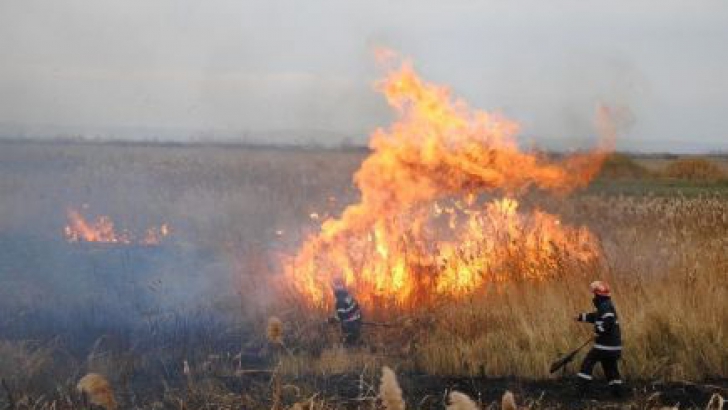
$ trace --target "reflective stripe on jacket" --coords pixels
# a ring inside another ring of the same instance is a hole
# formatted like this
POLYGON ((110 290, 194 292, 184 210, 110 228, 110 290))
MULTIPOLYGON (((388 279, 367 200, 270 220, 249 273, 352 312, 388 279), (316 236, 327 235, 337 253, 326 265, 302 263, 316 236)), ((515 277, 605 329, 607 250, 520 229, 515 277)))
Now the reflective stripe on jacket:
POLYGON ((357 302, 349 293, 341 297, 337 297, 336 304, 336 315, 339 320, 343 323, 347 323, 360 322, 362 319, 361 311, 357 302))
POLYGON ((610 298, 605 298, 597 304, 597 311, 589 313, 581 313, 578 320, 586 322, 593 323, 596 337, 595 340, 594 348, 602 350, 614 351, 618 351, 622 349, 621 331, 617 314, 613 304, 610 298))

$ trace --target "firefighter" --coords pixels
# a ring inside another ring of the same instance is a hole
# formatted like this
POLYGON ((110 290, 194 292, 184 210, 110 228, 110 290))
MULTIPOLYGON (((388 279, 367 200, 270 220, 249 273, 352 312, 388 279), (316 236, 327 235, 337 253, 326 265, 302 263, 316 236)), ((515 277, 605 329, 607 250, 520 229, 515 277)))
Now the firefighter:
POLYGON ((357 346, 360 342, 362 324, 362 316, 360 308, 356 300, 351 295, 346 288, 342 280, 334 280, 333 287, 335 299, 335 317, 331 319, 332 322, 340 324, 344 343, 345 346, 350 347, 357 346))
POLYGON ((588 322, 594 325, 595 334, 594 345, 583 360, 578 376, 580 391, 585 394, 591 384, 593 367, 600 362, 609 384, 610 389, 613 395, 618 397, 622 395, 622 382, 618 367, 618 362, 621 357, 622 347, 620 326, 617 314, 611 299, 610 289, 607 283, 600 281, 590 283, 590 288, 594 296, 593 301, 596 311, 589 313, 582 313, 575 319, 580 322, 588 322))

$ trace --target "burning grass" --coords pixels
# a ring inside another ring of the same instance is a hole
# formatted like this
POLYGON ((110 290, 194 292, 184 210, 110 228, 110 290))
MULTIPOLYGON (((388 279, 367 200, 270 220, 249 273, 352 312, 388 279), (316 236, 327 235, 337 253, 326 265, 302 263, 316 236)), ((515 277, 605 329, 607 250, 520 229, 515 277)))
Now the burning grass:
MULTIPOLYGON (((620 313, 626 344, 624 367, 629 378, 672 380, 719 378, 728 376, 728 354, 722 347, 728 345, 728 309, 724 309, 728 298, 727 255, 728 203, 720 197, 682 198, 646 197, 642 198, 586 196, 575 199, 569 217, 575 220, 591 220, 591 225, 603 244, 604 264, 565 273, 562 277, 539 282, 513 281, 464 298, 458 302, 439 305, 407 320, 399 321, 395 315, 388 317, 397 330, 368 327, 369 344, 377 346, 380 336, 389 342, 388 357, 399 357, 403 366, 430 374, 484 376, 514 376, 528 378, 548 378, 548 363, 590 335, 589 329, 574 323, 574 313, 590 309, 590 300, 586 285, 591 279, 602 278, 614 285, 614 298, 620 313)), ((322 359, 311 358, 312 370, 323 363, 322 359)))
POLYGON ((292 288, 309 307, 329 307, 326 294, 333 279, 338 278, 357 290, 359 300, 378 309, 380 314, 393 309, 412 310, 431 305, 433 298, 457 299, 480 290, 489 284, 525 278, 544 279, 559 273, 557 262, 589 263, 599 258, 598 244, 587 228, 565 226, 558 218, 539 209, 519 210, 519 197, 532 188, 563 195, 588 184, 598 171, 613 142, 614 134, 607 110, 601 112, 600 122, 604 141, 592 152, 567 156, 559 161, 548 161, 544 156, 520 150, 515 138, 519 125, 501 116, 470 108, 464 101, 452 97, 448 89, 420 79, 408 62, 390 72, 378 87, 400 118, 388 128, 375 130, 370 141, 371 152, 354 176, 354 181, 361 193, 359 202, 347 206, 339 217, 325 219, 318 234, 310 235, 296 253, 284 261, 284 286, 292 288), (485 194, 496 196, 483 204, 485 194))
POLYGON ((167 224, 163 224, 158 227, 151 227, 146 229, 144 235, 135 235, 127 230, 117 230, 113 222, 110 217, 103 215, 98 217, 93 221, 87 221, 78 210, 72 209, 68 209, 67 213, 68 219, 68 223, 64 229, 64 234, 67 241, 73 243, 84 242, 93 243, 127 245, 136 244, 146 246, 155 246, 160 244, 170 233, 170 229, 167 224))

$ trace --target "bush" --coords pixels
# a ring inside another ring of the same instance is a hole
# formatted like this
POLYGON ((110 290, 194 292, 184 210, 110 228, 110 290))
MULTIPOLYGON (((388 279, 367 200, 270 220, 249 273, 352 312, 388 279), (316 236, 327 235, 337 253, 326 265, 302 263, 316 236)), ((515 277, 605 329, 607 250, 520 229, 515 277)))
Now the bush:
POLYGON ((650 177, 650 171, 645 167, 639 164, 626 154, 618 153, 612 153, 606 160, 603 165, 599 177, 611 179, 635 179, 650 177))
POLYGON ((671 178, 693 181, 703 181, 714 182, 722 180, 726 178, 725 173, 721 170, 719 166, 704 158, 683 158, 674 161, 667 165, 664 171, 664 176, 671 178))

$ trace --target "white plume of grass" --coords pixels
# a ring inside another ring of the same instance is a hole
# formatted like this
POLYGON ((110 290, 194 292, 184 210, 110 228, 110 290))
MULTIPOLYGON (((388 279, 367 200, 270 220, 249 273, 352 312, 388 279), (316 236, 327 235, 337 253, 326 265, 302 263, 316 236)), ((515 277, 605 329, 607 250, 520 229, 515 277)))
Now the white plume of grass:
POLYGON ((386 410, 405 410, 405 403, 402 397, 402 391, 398 383, 395 373, 387 366, 383 366, 382 370, 382 374, 379 392, 379 396, 386 410))
POLYGON ((77 387, 78 391, 86 395, 91 404, 103 407, 106 410, 113 410, 117 409, 117 404, 115 399, 113 390, 110 384, 104 376, 94 373, 90 373, 79 380, 77 387))
POLYGON ((501 410, 516 410, 518 409, 513 393, 509 391, 506 391, 503 396, 501 402, 501 410))
POLYGON ((268 322, 267 331, 267 337, 270 343, 277 345, 283 345, 283 323, 278 317, 274 316, 269 318, 268 322))
POLYGON ((449 410, 478 410, 479 407, 470 397, 463 393, 456 391, 452 391, 449 395, 450 404, 446 408, 449 410))

